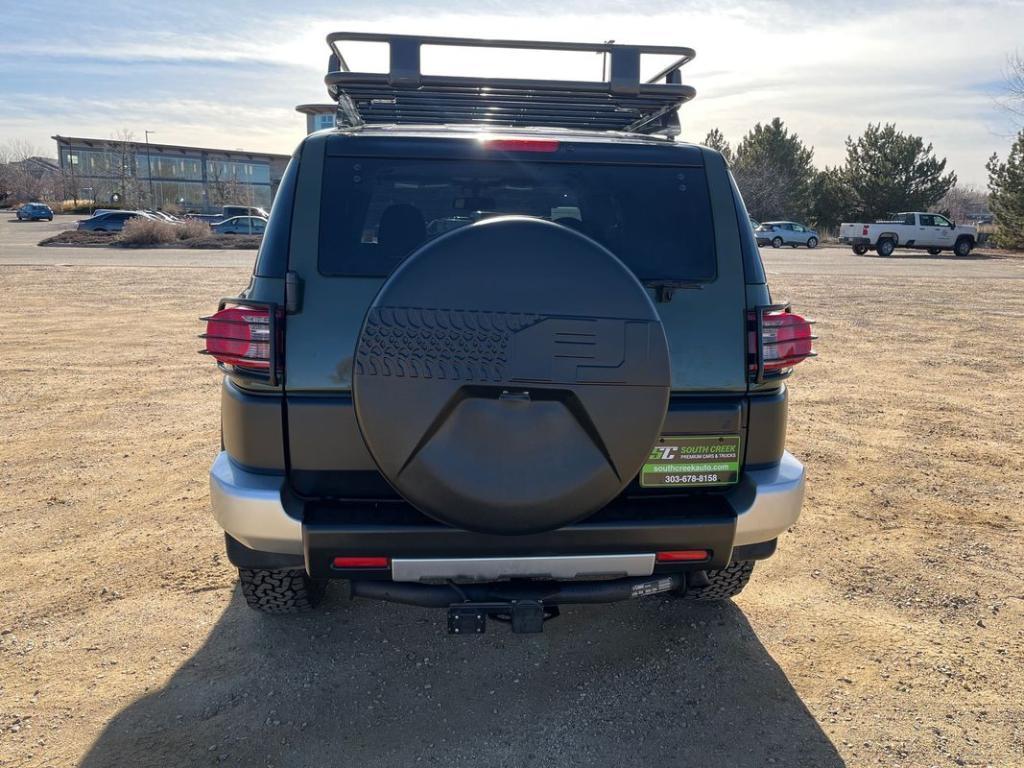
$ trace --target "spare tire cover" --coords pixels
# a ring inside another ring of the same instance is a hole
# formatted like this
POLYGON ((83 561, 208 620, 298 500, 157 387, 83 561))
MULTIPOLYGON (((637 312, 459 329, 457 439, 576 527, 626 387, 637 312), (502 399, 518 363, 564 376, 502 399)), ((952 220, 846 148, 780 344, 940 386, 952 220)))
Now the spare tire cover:
POLYGON ((481 532, 515 534, 553 529, 585 517, 607 504, 634 478, 658 438, 669 398, 670 367, 664 330, 647 292, 622 262, 596 242, 560 224, 527 217, 501 217, 470 225, 424 244, 390 276, 369 308, 358 340, 353 380, 354 407, 362 436, 380 471, 400 494, 423 513, 452 526, 481 532))

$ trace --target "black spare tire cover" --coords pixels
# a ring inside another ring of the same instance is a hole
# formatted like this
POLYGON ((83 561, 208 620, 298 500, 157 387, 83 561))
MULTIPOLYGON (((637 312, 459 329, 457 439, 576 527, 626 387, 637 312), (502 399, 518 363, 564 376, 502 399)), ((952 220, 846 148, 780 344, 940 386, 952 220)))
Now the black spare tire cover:
POLYGON ((670 367, 664 331, 651 299, 632 273, 609 250, 563 225, 527 217, 502 217, 467 226, 424 244, 388 278, 369 309, 358 340, 353 385, 355 412, 365 443, 383 475, 405 499, 427 515, 450 525, 481 532, 516 534, 551 530, 586 516, 607 504, 634 478, 658 438, 669 398, 670 367))

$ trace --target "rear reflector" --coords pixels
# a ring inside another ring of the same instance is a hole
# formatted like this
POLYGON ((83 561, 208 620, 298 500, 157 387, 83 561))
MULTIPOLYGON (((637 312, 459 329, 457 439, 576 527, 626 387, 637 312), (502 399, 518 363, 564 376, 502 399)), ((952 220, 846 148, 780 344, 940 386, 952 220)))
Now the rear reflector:
POLYGON ((656 553, 656 562, 698 562, 710 559, 710 552, 706 550, 681 550, 679 551, 668 551, 656 553))
POLYGON ((517 152, 525 152, 546 153, 555 152, 559 147, 559 140, 513 139, 495 139, 493 140, 483 140, 483 147, 490 150, 517 152))
POLYGON ((386 557, 353 556, 355 557, 336 557, 333 561, 333 567, 338 568, 388 568, 390 565, 390 559, 386 557))
POLYGON ((206 333, 202 335, 206 343, 205 352, 223 364, 265 370, 270 368, 270 315, 268 309, 244 306, 234 306, 219 311, 207 318, 206 333))

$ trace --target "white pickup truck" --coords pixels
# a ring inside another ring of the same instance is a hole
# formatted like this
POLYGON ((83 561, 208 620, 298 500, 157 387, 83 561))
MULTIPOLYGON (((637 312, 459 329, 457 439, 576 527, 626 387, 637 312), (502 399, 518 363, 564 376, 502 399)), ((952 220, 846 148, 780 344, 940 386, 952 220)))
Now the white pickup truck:
POLYGON ((870 223, 841 223, 839 242, 850 244, 856 254, 861 255, 873 249, 881 256, 890 256, 897 247, 924 250, 935 256, 944 250, 951 250, 958 256, 964 257, 970 254, 977 240, 977 229, 971 226, 959 226, 940 214, 920 212, 897 213, 892 219, 870 223))

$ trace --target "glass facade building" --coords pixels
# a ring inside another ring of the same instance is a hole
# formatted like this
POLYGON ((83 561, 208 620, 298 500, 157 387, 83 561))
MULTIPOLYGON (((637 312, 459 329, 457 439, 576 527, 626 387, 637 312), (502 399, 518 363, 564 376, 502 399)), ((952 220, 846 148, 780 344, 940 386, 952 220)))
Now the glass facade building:
POLYGON ((336 127, 336 122, 337 104, 310 104, 300 105, 296 107, 296 111, 305 115, 307 134, 326 129, 331 129, 336 127))
POLYGON ((289 159, 288 155, 279 155, 113 140, 102 140, 56 136, 65 197, 96 201, 96 205, 119 203, 127 207, 214 213, 226 205, 241 205, 270 208, 274 193, 289 159))

